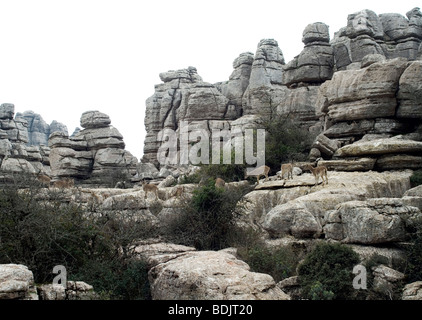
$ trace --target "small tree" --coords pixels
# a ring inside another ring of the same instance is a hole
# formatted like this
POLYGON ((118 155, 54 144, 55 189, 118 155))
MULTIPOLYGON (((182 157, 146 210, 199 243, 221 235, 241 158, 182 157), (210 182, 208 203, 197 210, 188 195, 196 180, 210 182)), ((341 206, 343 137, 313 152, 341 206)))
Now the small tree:
POLYGON ((194 190, 192 198, 186 201, 182 206, 181 214, 168 223, 163 229, 164 233, 163 236, 174 242, 195 247, 200 250, 218 250, 230 246, 233 240, 233 235, 238 232, 236 225, 236 208, 238 202, 250 188, 244 187, 234 188, 230 190, 216 187, 214 179, 208 179, 205 183, 194 190))

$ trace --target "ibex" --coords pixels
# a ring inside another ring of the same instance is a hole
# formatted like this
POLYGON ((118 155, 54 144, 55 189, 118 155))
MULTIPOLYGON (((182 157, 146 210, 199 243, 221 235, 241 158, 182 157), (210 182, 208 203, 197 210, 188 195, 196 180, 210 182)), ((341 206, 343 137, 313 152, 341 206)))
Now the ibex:
POLYGON ((153 192, 155 195, 157 200, 158 198, 159 200, 158 193, 158 187, 156 185, 152 184, 148 184, 144 181, 142 181, 142 185, 144 193, 145 193, 144 198, 145 199, 147 198, 148 192, 153 192))
POLYGON ((289 176, 292 180, 293 178, 293 164, 289 163, 290 164, 282 164, 281 167, 281 176, 282 180, 283 178, 286 172, 287 174, 287 179, 289 179, 289 176))
POLYGON ((311 171, 315 178, 315 185, 317 185, 320 176, 322 179, 323 185, 326 184, 328 184, 327 168, 324 166, 319 166, 315 167, 315 168, 308 164, 303 167, 304 170, 308 170, 311 171), (325 181, 324 179, 325 176, 325 181))
POLYGON ((38 181, 42 183, 43 185, 50 186, 51 180, 51 178, 44 174, 38 174, 37 177, 38 181))
POLYGON ((74 185, 74 180, 70 178, 64 178, 66 179, 58 180, 54 181, 53 186, 59 188, 72 188, 74 185))
POLYGON ((225 184, 225 181, 223 179, 219 178, 217 178, 215 182, 215 187, 218 188, 224 188, 225 184))
POLYGON ((255 169, 250 172, 249 173, 245 172, 245 180, 248 176, 252 176, 256 177, 257 181, 257 184, 259 184, 259 179, 261 176, 265 176, 266 177, 264 181, 265 183, 268 179, 268 174, 270 170, 270 168, 269 167, 264 165, 255 169))
POLYGON ((177 186, 176 190, 173 192, 172 196, 175 197, 181 197, 184 191, 184 186, 177 186))

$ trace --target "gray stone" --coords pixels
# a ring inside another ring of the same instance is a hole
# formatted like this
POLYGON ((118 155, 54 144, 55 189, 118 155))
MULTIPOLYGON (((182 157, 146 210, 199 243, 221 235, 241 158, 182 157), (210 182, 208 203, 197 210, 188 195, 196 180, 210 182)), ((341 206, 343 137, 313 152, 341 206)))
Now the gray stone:
POLYGON ((410 140, 402 139, 399 136, 391 138, 385 139, 379 139, 370 141, 358 142, 342 147, 336 151, 335 156, 340 157, 352 157, 372 155, 394 154, 405 153, 418 153, 422 152, 422 142, 410 140))
POLYGON ((24 299, 26 300, 35 298, 32 293, 32 289, 34 285, 34 281, 33 274, 27 267, 23 265, 13 264, 0 264, 0 300, 5 299, 24 299))
POLYGON ((385 243, 405 241, 407 233, 405 229, 405 218, 420 218, 422 215, 418 208, 404 205, 400 199, 379 198, 381 199, 371 199, 364 201, 353 201, 342 204, 337 209, 338 213, 341 218, 341 222, 345 238, 344 241, 350 243, 373 244, 385 243))
POLYGON ((232 300, 236 299, 249 300, 290 300, 290 297, 283 292, 275 283, 272 277, 266 274, 256 273, 249 271, 248 265, 231 254, 223 251, 203 251, 199 252, 187 252, 172 259, 164 263, 158 264, 149 271, 149 279, 151 287, 152 300, 183 300, 187 299, 191 300, 232 300))
POLYGON ((314 42, 324 42, 328 43, 330 40, 329 32, 329 28, 326 24, 319 22, 315 22, 317 23, 308 24, 303 32, 302 42, 306 45, 306 44, 314 42))
POLYGON ((417 281, 406 285, 403 291, 402 298, 402 300, 422 300, 422 281, 417 281))
POLYGON ((399 102, 399 106, 397 110, 397 117, 402 118, 411 118, 422 119, 422 61, 415 61, 404 71, 400 79, 399 86, 398 96, 399 102))
POLYGON ((0 119, 9 119, 9 120, 13 119, 14 115, 14 104, 6 103, 4 103, 0 105, 0 119))
POLYGON ((88 111, 83 113, 80 120, 80 124, 82 128, 87 129, 98 128, 107 127, 111 122, 109 116, 101 112, 97 111, 88 111))

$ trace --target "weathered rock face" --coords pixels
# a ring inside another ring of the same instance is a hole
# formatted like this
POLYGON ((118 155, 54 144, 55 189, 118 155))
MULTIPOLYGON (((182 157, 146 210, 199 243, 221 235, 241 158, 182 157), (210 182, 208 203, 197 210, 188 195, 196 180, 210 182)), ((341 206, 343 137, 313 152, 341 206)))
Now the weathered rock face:
POLYGON ((156 91, 146 102, 146 110, 145 123, 147 134, 145 141, 143 162, 158 163, 156 154, 158 149, 161 144, 157 139, 157 135, 162 129, 167 128, 177 130, 179 126, 179 121, 185 120, 199 122, 205 120, 205 126, 208 120, 219 120, 236 118, 236 114, 233 114, 234 107, 230 108, 229 101, 214 85, 203 82, 201 77, 197 74, 197 70, 192 67, 185 69, 161 73, 160 77, 163 83, 155 87, 156 91))
POLYGON ((50 170, 49 165, 49 154, 50 150, 47 146, 39 145, 30 146, 29 143, 32 131, 28 128, 28 122, 24 117, 14 116, 14 104, 2 104, 0 107, 0 171, 6 179, 12 173, 40 173, 49 174, 50 170))
POLYGON ((422 300, 422 281, 418 281, 406 285, 403 291, 402 300, 422 300))
POLYGON ((331 80, 327 81, 319 88, 316 111, 326 120, 323 135, 329 139, 324 144, 316 139, 314 146, 330 164, 331 168, 339 170, 344 164, 365 158, 368 165, 359 170, 371 170, 375 168, 380 170, 409 169, 421 168, 422 160, 418 146, 419 134, 418 116, 419 108, 417 98, 419 94, 419 82, 418 78, 419 60, 411 63, 401 57, 391 60, 380 60, 360 69, 342 71, 336 72, 331 80), (337 145, 337 151, 326 147, 331 145, 337 145))
POLYGON ((199 252, 191 251, 174 256, 166 262, 160 263, 153 267, 149 272, 149 279, 151 287, 151 295, 154 300, 231 300, 235 299, 250 300, 288 300, 291 298, 283 292, 275 283, 272 277, 266 274, 256 273, 249 271, 249 266, 244 262, 239 260, 230 253, 223 251, 203 251, 199 252))
POLYGON ((364 57, 369 54, 379 54, 384 56, 389 59, 401 57, 411 60, 416 60, 418 56, 418 52, 422 37, 421 27, 422 15, 419 8, 414 8, 407 13, 407 19, 403 16, 399 14, 384 14, 378 15, 370 10, 364 10, 355 13, 348 16, 347 26, 336 33, 332 42, 337 70, 343 70, 352 63, 361 62, 364 57))
MULTIPOLYGON (((300 239, 304 238, 335 237, 331 235, 339 231, 337 226, 326 226, 327 215, 331 210, 335 210, 337 205, 354 200, 362 201, 373 198, 385 197, 400 198, 410 187, 409 179, 411 171, 403 172, 329 172, 327 185, 314 187, 315 180, 311 174, 306 173, 286 182, 280 181, 267 182, 260 185, 259 189, 247 194, 239 204, 242 215, 242 221, 258 230, 263 231, 273 238, 284 237, 288 234, 300 239)), ((335 215, 331 215, 329 219, 334 219, 335 215)), ((345 238, 341 232, 341 239, 345 238)))
POLYGON ((364 201, 353 201, 342 204, 334 211, 329 213, 328 220, 326 237, 351 243, 374 244, 405 241, 407 237, 406 225, 411 221, 422 217, 419 208, 409 206, 404 204, 401 199, 387 198, 380 198, 364 201), (335 233, 331 233, 334 229, 335 233))
POLYGON ((304 31, 302 40, 305 45, 305 47, 302 52, 285 66, 284 65, 283 84, 289 86, 300 83, 306 83, 319 84, 327 80, 331 79, 333 73, 334 61, 333 49, 329 43, 330 38, 329 35, 328 26, 323 23, 318 22, 307 26, 304 31))
MULTIPOLYGON (((156 93, 148 99, 145 124, 147 131, 144 150, 144 162, 151 162, 157 165, 156 153, 161 143, 156 134, 163 128, 177 129, 179 120, 191 121, 196 125, 210 130, 210 121, 225 121, 224 128, 259 128, 259 117, 276 114, 293 117, 304 127, 327 143, 319 143, 313 148, 314 158, 321 156, 326 160, 330 160, 336 150, 327 149, 327 144, 341 147, 359 140, 366 135, 380 135, 384 138, 400 134, 412 135, 412 139, 422 139, 419 123, 420 115, 420 63, 417 59, 422 38, 422 15, 418 7, 407 12, 406 17, 399 14, 377 14, 370 10, 364 10, 348 15, 347 25, 336 33, 334 38, 330 41, 328 26, 320 22, 309 24, 303 32, 302 40, 305 46, 299 55, 286 64, 278 42, 273 39, 260 40, 254 56, 251 52, 241 54, 233 63, 234 70, 228 81, 213 85, 204 84, 194 68, 163 73, 161 77, 164 83, 156 86, 156 93)), ((412 160, 388 159, 379 168, 399 168, 398 163, 408 163, 401 168, 418 167, 408 165, 412 160)))
POLYGON ((50 161, 51 171, 53 179, 60 179, 66 177, 70 177, 87 182, 98 184, 105 183, 106 178, 118 174, 126 174, 128 179, 136 174, 137 159, 124 149, 125 145, 122 136, 117 129, 110 125, 111 122, 108 116, 98 111, 88 111, 83 114, 81 118, 81 126, 84 128, 70 138, 65 134, 61 132, 56 132, 51 135, 49 140, 50 154, 50 161))
POLYGON ((33 274, 26 266, 14 264, 0 264, 0 300, 5 299, 38 300, 38 299, 34 285, 34 281, 33 274))
POLYGON ((28 138, 28 145, 32 146, 43 145, 48 146, 48 139, 51 133, 58 131, 63 133, 68 134, 67 128, 64 124, 54 121, 49 125, 46 123, 40 115, 32 111, 24 111, 26 112, 16 114, 16 119, 22 119, 27 122, 28 138))

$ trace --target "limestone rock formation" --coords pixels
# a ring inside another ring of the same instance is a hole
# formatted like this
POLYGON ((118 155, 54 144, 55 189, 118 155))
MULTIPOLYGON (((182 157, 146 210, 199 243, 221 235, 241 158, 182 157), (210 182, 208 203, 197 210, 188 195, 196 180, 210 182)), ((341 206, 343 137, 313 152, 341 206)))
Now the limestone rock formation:
POLYGON ((418 281, 406 285, 403 291, 402 300, 422 300, 422 281, 418 281))
POLYGON ((0 264, 0 300, 7 299, 34 300, 38 300, 38 299, 34 283, 33 273, 27 267, 23 265, 11 264, 0 264))
MULTIPOLYGON (((243 223, 250 226, 256 230, 275 238, 287 236, 293 236, 300 239, 305 238, 332 237, 331 234, 338 232, 337 225, 327 226, 327 215, 331 210, 335 210, 337 205, 355 200, 363 201, 367 199, 383 197, 401 198, 410 187, 409 177, 412 171, 397 172, 391 171, 381 173, 375 172, 329 172, 328 178, 329 182, 326 186, 313 187, 315 180, 311 174, 305 173, 285 183, 281 182, 276 188, 276 181, 263 183, 253 191, 247 194, 239 204, 243 223)), ((333 219, 337 216, 332 214, 329 219, 333 219)), ((414 206, 414 203, 404 204, 403 205, 414 206)))
POLYGON ((51 133, 58 131, 67 134, 67 127, 63 124, 54 120, 49 126, 40 115, 32 111, 26 111, 22 113, 16 113, 16 119, 22 119, 26 120, 27 124, 28 136, 28 144, 31 146, 45 145, 46 147, 48 144, 48 139, 51 133))
POLYGON ((290 297, 277 287, 272 277, 266 274, 256 273, 249 271, 249 266, 245 263, 226 251, 188 251, 153 267, 149 272, 149 277, 151 288, 151 295, 154 300, 231 300, 235 299, 250 300, 290 300, 290 297))
POLYGON ((327 80, 331 79, 333 73, 334 61, 333 49, 329 43, 330 38, 327 24, 318 22, 318 23, 309 24, 304 30, 302 42, 306 45, 302 52, 285 66, 284 65, 283 84, 290 86, 294 84, 305 83, 319 84, 327 80))
POLYGON ((337 70, 345 70, 351 63, 361 62, 364 57, 369 54, 379 54, 384 56, 388 59, 402 57, 411 60, 416 60, 419 53, 419 48, 422 38, 422 31, 421 27, 422 19, 422 15, 419 8, 414 8, 407 13, 407 18, 399 14, 381 14, 378 16, 375 12, 366 9, 349 15, 346 27, 337 32, 331 43, 333 47, 337 70))
POLYGON ((143 162, 150 162, 158 165, 157 155, 156 154, 161 143, 157 136, 160 131, 167 128, 177 131, 179 124, 182 120, 201 123, 207 128, 209 124, 208 121, 213 120, 222 120, 235 118, 237 114, 232 112, 234 107, 230 107, 229 100, 213 85, 202 81, 202 79, 198 74, 196 68, 190 67, 186 69, 165 72, 160 74, 160 79, 164 82, 156 86, 154 95, 147 99, 146 104, 146 108, 145 125, 147 130, 147 134, 145 140, 143 162))
POLYGON ((329 214, 327 220, 326 237, 351 243, 374 244, 405 241, 407 237, 406 224, 409 224, 411 220, 415 220, 422 217, 421 211, 418 208, 410 206, 404 204, 401 199, 387 198, 377 198, 364 201, 354 201, 343 203, 334 211, 329 214), (336 233, 331 233, 334 229, 336 233))
POLYGON ((0 171, 3 177, 7 180, 11 173, 40 173, 49 174, 49 148, 45 146, 34 145, 29 147, 30 133, 28 129, 28 123, 26 119, 14 115, 14 104, 2 104, 0 107, 0 171))
POLYGON ((49 139, 51 172, 53 179, 60 179, 66 177, 71 177, 88 183, 103 184, 113 184, 113 179, 124 179, 128 180, 136 174, 137 159, 128 151, 124 149, 125 145, 122 136, 118 130, 110 125, 111 122, 108 116, 98 111, 86 111, 81 118, 81 125, 83 129, 71 137, 61 132, 55 132, 51 134, 49 139), (117 177, 117 175, 122 175, 122 177, 117 177))

